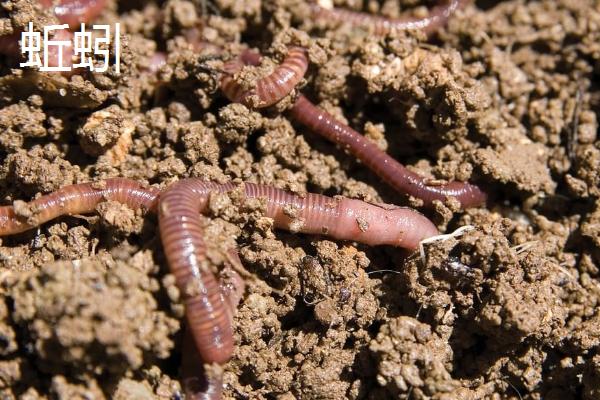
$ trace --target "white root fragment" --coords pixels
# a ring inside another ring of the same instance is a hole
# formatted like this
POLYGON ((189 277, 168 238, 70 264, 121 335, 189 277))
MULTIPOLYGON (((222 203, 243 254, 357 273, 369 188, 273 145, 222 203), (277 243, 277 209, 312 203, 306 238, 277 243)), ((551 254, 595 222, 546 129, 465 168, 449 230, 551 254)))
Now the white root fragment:
POLYGON ((435 242, 444 241, 448 240, 452 238, 456 238, 461 236, 465 233, 477 229, 471 225, 466 225, 461 227, 450 233, 434 236, 424 239, 419 242, 419 251, 421 260, 424 266, 426 264, 425 245, 435 242))

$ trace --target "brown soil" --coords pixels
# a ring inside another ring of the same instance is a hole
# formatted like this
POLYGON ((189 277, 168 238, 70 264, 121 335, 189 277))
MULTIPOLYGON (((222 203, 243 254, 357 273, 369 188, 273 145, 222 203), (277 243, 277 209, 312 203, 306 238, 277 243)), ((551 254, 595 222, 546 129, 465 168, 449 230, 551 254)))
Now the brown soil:
MULTIPOLYGON (((285 111, 290 99, 260 113, 226 101, 215 87, 222 60, 250 45, 266 54, 265 71, 282 58, 287 43, 309 47, 311 66, 301 90, 331 113, 348 122, 410 168, 432 178, 469 180, 481 185, 491 197, 487 206, 461 212, 452 200, 427 212, 445 233, 470 224, 475 230, 425 246, 425 260, 393 248, 376 248, 277 231, 256 205, 243 205, 236 196, 214 196, 205 226, 210 258, 218 268, 225 263, 225 251, 238 243, 248 286, 235 318, 237 350, 225 369, 226 397, 244 399, 600 399, 600 201, 600 142, 597 138, 600 103, 600 2, 592 0, 477 1, 453 17, 447 27, 428 42, 420 33, 402 33, 380 40, 361 29, 327 26, 310 18, 305 0, 199 1, 169 0, 162 2, 111 2, 101 22, 120 21, 125 33, 120 75, 95 73, 69 79, 18 71, 6 57, 0 67, 0 199, 5 205, 74 183, 120 176, 162 186, 189 175, 223 182, 234 179, 265 183, 295 191, 310 191, 419 207, 419 201, 394 192, 349 155, 289 120, 285 111), (167 63, 156 74, 146 68, 155 50, 168 52, 167 63), (195 36, 227 50, 220 57, 210 45, 198 50, 185 39, 195 36)), ((181 399, 179 380, 182 305, 164 261, 154 216, 144 216, 118 204, 107 203, 93 216, 61 218, 28 233, 0 239, 0 398, 5 399, 181 399)), ((30 0, 12 0, 1 3, 2 33, 9 33, 33 19, 40 26, 54 21, 30 0)), ((434 1, 388 0, 384 1, 336 1, 336 5, 394 16, 403 11, 420 14, 434 1)))

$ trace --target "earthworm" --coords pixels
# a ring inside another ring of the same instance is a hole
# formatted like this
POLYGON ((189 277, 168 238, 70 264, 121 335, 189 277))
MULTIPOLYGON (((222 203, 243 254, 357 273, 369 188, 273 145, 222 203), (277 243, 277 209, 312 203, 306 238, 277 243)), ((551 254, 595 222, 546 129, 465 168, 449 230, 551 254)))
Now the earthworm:
POLYGON ((469 0, 445 0, 438 5, 432 8, 427 17, 421 18, 409 17, 405 16, 398 18, 390 18, 366 13, 335 8, 331 9, 324 8, 314 3, 311 4, 311 14, 315 20, 332 21, 336 23, 348 23, 352 25, 367 28, 371 28, 372 33, 378 36, 384 36, 393 31, 412 30, 420 30, 429 35, 436 31, 446 23, 450 15, 469 0))
MULTIPOLYGON (((483 204, 488 196, 478 187, 469 183, 455 182, 434 185, 419 175, 407 169, 400 163, 381 150, 373 143, 348 126, 338 121, 332 116, 311 103, 305 96, 300 95, 289 111, 292 117, 316 133, 337 144, 347 149, 373 171, 396 190, 407 193, 424 201, 426 206, 431 206, 434 200, 444 201, 449 196, 456 197, 464 208, 483 204)), ((236 67, 231 67, 232 70, 241 68, 240 65, 256 65, 260 62, 261 54, 246 49, 239 58, 229 63, 235 63, 236 67)), ((283 97, 292 90, 293 84, 280 88, 283 97)), ((224 91, 224 80, 227 75, 222 78, 221 86, 224 91)), ((309 63, 305 55, 304 62, 309 63)), ((232 96, 227 96, 233 101, 232 96)))
POLYGON ((101 14, 106 4, 106 0, 59 0, 55 6, 54 0, 38 0, 43 7, 51 8, 58 20, 62 23, 68 24, 71 29, 78 29, 81 23, 85 23, 93 20, 101 14))
POLYGON ((67 186, 47 195, 43 196, 28 203, 22 212, 16 214, 14 206, 0 206, 0 236, 12 235, 29 230, 37 226, 62 215, 73 215, 93 212, 98 204, 105 201, 116 201, 127 205, 132 208, 137 209, 141 208, 151 211, 155 210, 158 190, 154 188, 146 188, 134 181, 122 178, 105 179, 100 183, 86 183, 67 186))
MULTIPOLYGON (((230 191, 236 187, 234 183, 220 184, 190 178, 177 182, 161 193, 159 203, 159 228, 166 257, 177 284, 184 296, 189 327, 202 358, 207 363, 225 363, 233 353, 233 337, 226 305, 220 293, 217 279, 204 262, 205 246, 198 214, 206 209, 209 193, 230 191)), ((334 198, 310 193, 303 196, 298 196, 270 186, 245 183, 244 188, 247 198, 265 198, 267 203, 266 216, 273 218, 275 227, 304 233, 319 234, 342 240, 350 240, 372 245, 391 245, 414 249, 421 240, 437 234, 437 229, 426 217, 409 208, 388 208, 346 198, 334 198)))
POLYGON ((348 126, 338 121, 334 117, 317 107, 301 94, 290 111, 291 116, 297 121, 328 140, 340 145, 347 150, 396 190, 407 193, 424 201, 425 205, 430 206, 434 200, 444 201, 447 197, 452 196, 459 200, 462 206, 466 208, 484 203, 487 197, 485 193, 478 187, 472 184, 455 181, 443 184, 433 184, 417 174, 409 170, 400 163, 380 149, 371 141, 348 126))
MULTIPOLYGON (((192 178, 181 180, 159 194, 157 189, 144 187, 128 179, 116 178, 97 183, 78 184, 65 187, 28 203, 18 215, 13 206, 0 206, 0 236, 22 232, 59 216, 92 212, 100 202, 108 200, 121 202, 133 208, 143 208, 150 211, 158 209, 160 237, 170 269, 185 300, 188 325, 201 359, 206 363, 224 363, 229 360, 233 351, 233 337, 231 323, 232 310, 226 296, 235 300, 239 295, 234 286, 231 294, 224 295, 223 290, 205 261, 205 250, 199 213, 205 211, 210 193, 231 191, 237 187, 235 183, 219 184, 192 178)), ((243 187, 247 198, 264 198, 266 202, 266 215, 274 220, 274 227, 304 233, 325 235, 340 240, 350 240, 372 245, 390 245, 415 249, 420 241, 438 233, 434 225, 424 216, 411 209, 370 204, 362 201, 339 197, 333 198, 317 194, 296 195, 265 185, 245 183, 243 187)))
POLYGON ((241 56, 226 63, 223 68, 224 74, 221 79, 220 85, 223 92, 230 101, 241 103, 250 108, 262 108, 270 106, 278 102, 290 93, 293 88, 302 80, 308 67, 308 60, 305 49, 300 47, 290 47, 284 60, 271 74, 256 81, 251 89, 245 88, 243 84, 238 82, 235 75, 246 65, 255 65, 260 58, 257 54, 250 51, 243 52, 241 56))

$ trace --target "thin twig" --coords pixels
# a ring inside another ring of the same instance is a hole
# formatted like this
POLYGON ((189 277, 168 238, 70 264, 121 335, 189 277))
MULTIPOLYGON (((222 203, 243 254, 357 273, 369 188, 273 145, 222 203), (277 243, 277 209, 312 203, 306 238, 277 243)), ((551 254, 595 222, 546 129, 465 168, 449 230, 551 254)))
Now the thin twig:
POLYGON ((583 93, 583 88, 580 82, 578 82, 578 87, 576 92, 575 101, 575 105, 572 120, 569 128, 567 134, 567 156, 571 162, 574 160, 577 143, 578 129, 579 123, 580 109, 582 101, 583 93))

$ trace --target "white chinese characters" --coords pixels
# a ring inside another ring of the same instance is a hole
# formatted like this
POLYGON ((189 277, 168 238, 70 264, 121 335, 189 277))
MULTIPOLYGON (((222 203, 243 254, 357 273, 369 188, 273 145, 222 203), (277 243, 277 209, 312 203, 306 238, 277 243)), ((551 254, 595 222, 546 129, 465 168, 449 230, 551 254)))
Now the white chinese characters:
POLYGON ((40 71, 47 72, 57 71, 64 72, 82 68, 102 73, 108 71, 111 61, 110 45, 113 44, 113 63, 115 72, 120 74, 120 24, 116 23, 111 33, 111 25, 92 25, 92 30, 86 30, 86 25, 82 23, 78 32, 70 33, 68 24, 44 26, 42 42, 42 33, 34 30, 33 23, 29 22, 28 29, 21 33, 21 52, 26 58, 25 62, 20 63, 20 67, 37 67, 40 71))

